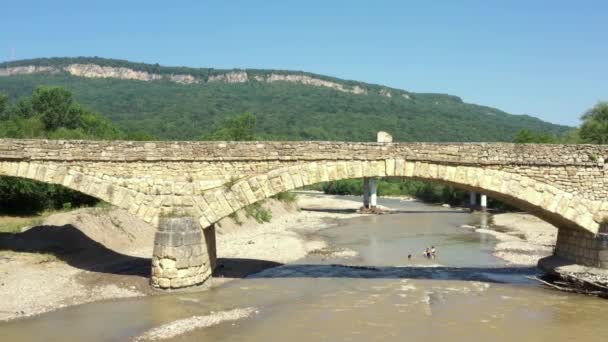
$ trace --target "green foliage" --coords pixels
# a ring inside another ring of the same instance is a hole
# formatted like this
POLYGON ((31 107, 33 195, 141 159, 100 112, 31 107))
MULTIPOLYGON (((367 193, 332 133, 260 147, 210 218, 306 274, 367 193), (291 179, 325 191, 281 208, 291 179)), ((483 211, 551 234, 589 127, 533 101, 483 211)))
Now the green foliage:
MULTIPOLYGON (((465 103, 458 97, 440 94, 407 93, 400 90, 306 73, 269 70, 247 70, 250 82, 229 84, 217 82, 182 85, 167 81, 142 82, 134 80, 102 79, 75 77, 63 72, 0 77, 0 87, 14 100, 23 97, 42 84, 64 87, 73 92, 75 100, 109 118, 126 132, 144 132, 163 139, 189 140, 208 136, 222 127, 231 113, 256 113, 255 134, 260 140, 326 140, 373 141, 377 131, 383 130, 392 133, 397 141, 511 141, 518 130, 525 128, 538 132, 561 134, 567 131, 568 127, 550 124, 529 116, 508 114, 497 109, 465 103), (258 82, 252 76, 272 73, 306 75, 339 83, 347 87, 358 85, 367 89, 369 94, 361 95, 340 92, 333 89, 286 82, 258 82), (387 89, 394 93, 391 99, 379 94, 380 89, 387 89)), ((32 65, 61 66, 73 63, 91 63, 110 66, 122 66, 163 75, 186 73, 205 79, 210 75, 227 71, 208 69, 173 68, 97 58, 80 58, 76 59, 45 59, 5 63, 0 66, 32 65)))
POLYGON ((556 144, 572 144, 579 143, 578 130, 574 129, 566 132, 562 135, 558 135, 549 133, 537 132, 527 129, 521 129, 516 135, 513 142, 518 143, 533 143, 556 144))
MULTIPOLYGON (((4 115, 0 115, 0 137, 21 138, 79 139, 94 139, 109 140, 120 139, 128 136, 108 119, 90 111, 73 101, 71 92, 57 87, 37 87, 31 97, 22 97, 11 108, 8 104, 4 115)), ((152 138, 147 134, 144 138, 152 138)))
POLYGON ((43 138, 48 135, 44 123, 37 117, 24 118, 18 117, 11 117, 6 120, 0 120, 0 138, 4 137, 13 138, 43 138))
POLYGON ((0 93, 0 119, 6 118, 5 117, 5 113, 7 113, 8 107, 8 102, 9 100, 7 95, 0 93))
POLYGON ((228 188, 232 188, 240 179, 238 176, 234 175, 232 175, 229 180, 225 183, 224 182, 224 187, 228 188))
POLYGON ((574 129, 570 130, 560 137, 560 143, 567 144, 577 144, 582 143, 580 136, 580 131, 579 127, 574 129))
POLYGON ((243 223, 240 218, 238 214, 238 212, 234 212, 227 216, 232 219, 234 223, 240 226, 243 224, 243 223))
POLYGON ((262 202, 258 202, 249 205, 244 208, 247 217, 251 217, 255 219, 259 223, 270 222, 272 218, 272 212, 268 209, 263 207, 262 202))
MULTIPOLYGON (((158 138, 146 132, 142 131, 136 131, 132 132, 128 132, 125 136, 125 140, 136 141, 150 141, 159 140, 158 138)), ((108 120, 108 122, 112 122, 110 121, 108 120)))
POLYGON ((322 191, 327 194, 342 195, 362 195, 363 183, 362 179, 347 179, 349 180, 344 180, 327 182, 322 184, 322 191))
POLYGON ((296 202, 297 200, 297 195, 291 192, 287 191, 283 192, 281 192, 271 197, 285 203, 291 204, 296 202))
POLYGON ((247 112, 239 116, 230 119, 223 123, 222 127, 218 129, 210 134, 203 137, 202 140, 212 140, 235 141, 250 141, 255 140, 256 118, 252 113, 247 112))
POLYGON ((0 217, 0 233, 20 233, 23 228, 31 227, 40 225, 43 221, 43 217, 40 216, 32 217, 6 216, 0 217))
POLYGON ((608 144, 608 102, 600 102, 582 116, 583 123, 580 129, 580 136, 583 142, 597 144, 608 144))
POLYGON ((52 131, 61 127, 74 129, 80 125, 80 118, 82 113, 82 109, 73 103, 72 94, 68 91, 59 87, 37 87, 33 93, 31 102, 34 112, 39 114, 48 131, 52 131))
MULTIPOLYGON (((31 97, 20 98, 12 107, 6 102, 4 112, 9 114, 0 115, 0 137, 23 138, 81 139, 119 139, 125 134, 107 119, 89 111, 73 101, 71 93, 63 89, 51 87, 37 87, 31 97)), ((41 183, 24 179, 8 177, 0 177, 0 212, 7 213, 34 214, 49 209, 63 209, 98 204, 98 200, 94 198, 61 186, 41 183)))
POLYGON ((24 118, 29 118, 35 115, 31 99, 32 98, 26 97, 20 99, 17 102, 9 112, 11 117, 24 118))
POLYGON ((71 190, 62 186, 48 184, 11 177, 0 177, 0 210, 2 213, 21 214, 36 214, 49 209, 61 209, 67 206, 74 207, 89 206, 94 205, 100 201, 97 199, 71 190))
POLYGON ((557 138, 553 135, 546 133, 537 133, 532 131, 528 129, 521 129, 516 135, 514 141, 516 143, 557 143, 557 138))
MULTIPOLYGON (((467 193, 449 186, 435 183, 424 182, 410 179, 392 178, 383 178, 378 180, 378 189, 377 194, 380 196, 408 196, 416 198, 426 202, 439 203, 460 204, 465 200, 467 193)), ((327 194, 361 196, 363 193, 363 183, 362 179, 352 179, 348 180, 333 181, 319 184, 308 188, 322 191, 327 194)))
POLYGON ((456 189, 451 186, 446 186, 441 184, 431 183, 425 183, 419 187, 415 194, 415 197, 421 200, 426 202, 437 203, 446 203, 454 205, 457 204, 462 204, 467 195, 467 192, 460 190, 456 189))

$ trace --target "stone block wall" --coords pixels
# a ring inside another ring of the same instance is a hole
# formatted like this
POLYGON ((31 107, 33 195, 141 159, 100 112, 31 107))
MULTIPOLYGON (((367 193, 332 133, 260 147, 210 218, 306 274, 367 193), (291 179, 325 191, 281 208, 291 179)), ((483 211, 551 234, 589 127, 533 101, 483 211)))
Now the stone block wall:
POLYGON ((173 289, 187 287, 201 284, 211 275, 212 269, 207 250, 207 246, 203 237, 203 233, 197 221, 190 217, 176 217, 172 218, 164 217, 159 220, 159 228, 155 236, 155 243, 153 252, 152 265, 151 285, 163 289, 173 289))
POLYGON ((558 232, 558 237, 555 252, 556 255, 580 264, 593 267, 608 268, 608 234, 604 233, 600 233, 595 235, 588 232, 569 229, 560 229, 558 232))

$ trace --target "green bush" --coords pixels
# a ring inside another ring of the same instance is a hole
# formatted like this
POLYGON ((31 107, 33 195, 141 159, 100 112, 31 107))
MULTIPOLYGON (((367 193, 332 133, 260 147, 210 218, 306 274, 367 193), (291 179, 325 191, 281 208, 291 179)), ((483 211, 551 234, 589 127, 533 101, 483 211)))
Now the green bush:
POLYGON ((283 192, 281 192, 273 196, 272 198, 276 199, 285 203, 291 204, 296 202, 297 198, 297 195, 291 192, 287 191, 283 192))
POLYGON ((249 205, 244 208, 247 217, 251 217, 255 219, 259 223, 269 222, 272 218, 272 214, 270 210, 262 206, 262 202, 256 202, 256 203, 249 205))

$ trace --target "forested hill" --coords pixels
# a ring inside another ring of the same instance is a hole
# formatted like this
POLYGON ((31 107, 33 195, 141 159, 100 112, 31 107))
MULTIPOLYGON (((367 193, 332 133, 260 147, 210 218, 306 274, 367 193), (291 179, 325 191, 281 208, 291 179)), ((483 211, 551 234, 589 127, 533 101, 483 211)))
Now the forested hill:
POLYGON ((566 126, 554 125, 526 115, 513 115, 494 108, 465 103, 458 97, 449 95, 417 93, 393 88, 296 71, 244 69, 224 70, 204 68, 169 67, 110 59, 81 57, 77 58, 56 58, 15 61, 0 64, 0 92, 7 93, 12 101, 32 93, 33 89, 41 85, 62 86, 73 92, 76 101, 110 119, 127 132, 143 131, 162 139, 197 139, 221 126, 226 119, 248 111, 257 115, 257 134, 266 139, 371 141, 379 129, 391 132, 397 141, 511 141, 518 130, 525 128, 534 131, 561 134, 568 130, 566 126))

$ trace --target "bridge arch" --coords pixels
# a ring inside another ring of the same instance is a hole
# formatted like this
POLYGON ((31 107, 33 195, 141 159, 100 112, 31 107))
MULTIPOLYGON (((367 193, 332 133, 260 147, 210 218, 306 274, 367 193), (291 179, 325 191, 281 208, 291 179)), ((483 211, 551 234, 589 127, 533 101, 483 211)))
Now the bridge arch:
MULTIPOLYGON (((65 187, 99 199, 115 206, 129 211, 130 213, 143 219, 149 223, 154 223, 157 219, 146 215, 146 213, 138 203, 147 202, 153 202, 149 195, 133 190, 123 186, 115 179, 102 175, 97 176, 85 173, 79 169, 78 165, 55 163, 48 163, 31 161, 11 162, 0 162, 0 176, 6 176, 32 180, 50 184, 61 185, 65 187)), ((149 207, 142 207, 148 210, 149 207)))
POLYGON ((227 187, 206 192, 203 196, 194 196, 193 201, 202 227, 206 227, 248 205, 283 192, 322 182, 369 177, 399 177, 448 184, 464 190, 480 192, 533 214, 561 229, 570 229, 594 235, 599 232, 602 219, 600 208, 601 202, 589 200, 564 191, 554 186, 529 177, 496 168, 488 168, 470 165, 450 165, 430 162, 410 161, 402 159, 386 159, 371 161, 315 161, 273 170, 265 174, 245 178, 227 187))

